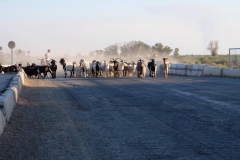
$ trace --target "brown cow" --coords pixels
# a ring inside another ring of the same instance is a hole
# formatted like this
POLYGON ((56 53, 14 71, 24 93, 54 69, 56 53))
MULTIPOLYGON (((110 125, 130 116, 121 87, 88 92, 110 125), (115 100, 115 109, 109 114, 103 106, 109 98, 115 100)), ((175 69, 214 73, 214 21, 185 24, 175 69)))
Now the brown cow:
POLYGON ((163 58, 164 66, 164 77, 167 78, 168 78, 168 73, 170 66, 170 62, 169 64, 168 58, 163 58))

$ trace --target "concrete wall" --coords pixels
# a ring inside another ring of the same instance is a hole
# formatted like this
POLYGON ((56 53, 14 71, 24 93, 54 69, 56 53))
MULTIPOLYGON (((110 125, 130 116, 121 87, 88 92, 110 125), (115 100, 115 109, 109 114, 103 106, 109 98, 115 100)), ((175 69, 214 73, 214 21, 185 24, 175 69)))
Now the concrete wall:
POLYGON ((23 70, 19 70, 18 72, 11 81, 8 87, 4 93, 0 96, 0 135, 1 135, 6 124, 6 121, 9 121, 12 112, 15 105, 16 105, 18 97, 21 91, 22 87, 23 84, 24 86, 24 81, 25 75, 23 74, 25 74, 23 70))
POLYGON ((190 65, 182 64, 171 64, 170 67, 169 74, 172 75, 179 75, 196 76, 211 76, 226 77, 230 77, 239 78, 240 76, 240 69, 238 68, 234 69, 230 68, 217 68, 213 66, 209 66, 204 64, 194 64, 190 65))

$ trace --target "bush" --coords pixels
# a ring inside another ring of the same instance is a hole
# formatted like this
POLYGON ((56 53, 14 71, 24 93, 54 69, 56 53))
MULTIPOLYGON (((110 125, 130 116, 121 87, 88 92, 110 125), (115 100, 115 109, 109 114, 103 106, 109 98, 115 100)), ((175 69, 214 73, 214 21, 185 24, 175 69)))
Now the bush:
POLYGON ((191 64, 205 64, 210 65, 221 68, 227 68, 228 66, 228 55, 218 55, 214 56, 208 55, 187 55, 183 56, 177 56, 171 57, 176 60, 177 60, 178 63, 191 64))

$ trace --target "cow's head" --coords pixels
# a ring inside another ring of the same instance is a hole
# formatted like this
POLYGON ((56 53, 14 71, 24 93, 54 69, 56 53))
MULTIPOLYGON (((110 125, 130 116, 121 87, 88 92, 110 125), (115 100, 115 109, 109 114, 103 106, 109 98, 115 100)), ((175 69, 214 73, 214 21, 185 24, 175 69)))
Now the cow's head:
POLYGON ((62 66, 63 65, 66 63, 66 59, 65 58, 61 58, 59 62, 62 66))
POLYGON ((33 62, 31 66, 32 70, 33 68, 37 68, 37 65, 34 63, 33 62))
POLYGON ((17 68, 18 68, 16 64, 11 66, 10 67, 10 71, 13 72, 17 72, 17 68))
POLYGON ((52 64, 50 65, 55 65, 56 63, 57 62, 53 59, 51 59, 50 63, 52 64))
POLYGON ((117 59, 112 58, 112 62, 115 64, 120 62, 117 60, 122 58, 121 57, 119 58, 115 58, 117 59))
POLYGON ((83 59, 80 59, 79 63, 81 67, 82 62, 83 64, 83 59))
POLYGON ((168 60, 168 58, 163 58, 163 62, 164 61, 168 60))

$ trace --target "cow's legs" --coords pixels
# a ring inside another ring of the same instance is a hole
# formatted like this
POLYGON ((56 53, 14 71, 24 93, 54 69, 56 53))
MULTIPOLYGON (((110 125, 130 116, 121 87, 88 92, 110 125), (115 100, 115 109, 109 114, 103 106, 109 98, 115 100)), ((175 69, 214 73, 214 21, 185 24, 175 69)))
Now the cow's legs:
POLYGON ((44 72, 43 75, 44 73, 43 79, 45 79, 45 77, 46 77, 48 72, 44 72))
POLYGON ((65 79, 67 76, 67 72, 68 71, 64 70, 65 74, 65 79))

